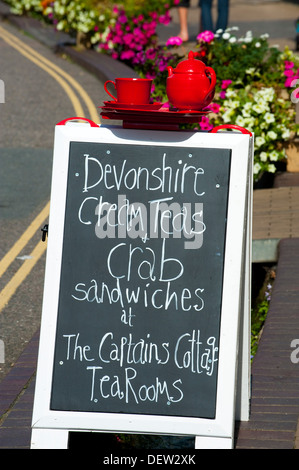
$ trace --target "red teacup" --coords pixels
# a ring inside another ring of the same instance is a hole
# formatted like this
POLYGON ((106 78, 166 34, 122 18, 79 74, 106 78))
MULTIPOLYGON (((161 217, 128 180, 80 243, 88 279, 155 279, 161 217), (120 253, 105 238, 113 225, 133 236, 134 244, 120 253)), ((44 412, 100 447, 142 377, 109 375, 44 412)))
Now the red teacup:
POLYGON ((139 105, 148 104, 150 100, 150 94, 152 82, 152 79, 132 78, 116 78, 115 81, 109 80, 105 82, 104 87, 105 90, 111 98, 119 103, 134 105, 139 105), (107 86, 110 82, 113 85, 116 91, 117 96, 116 97, 108 91, 107 86))

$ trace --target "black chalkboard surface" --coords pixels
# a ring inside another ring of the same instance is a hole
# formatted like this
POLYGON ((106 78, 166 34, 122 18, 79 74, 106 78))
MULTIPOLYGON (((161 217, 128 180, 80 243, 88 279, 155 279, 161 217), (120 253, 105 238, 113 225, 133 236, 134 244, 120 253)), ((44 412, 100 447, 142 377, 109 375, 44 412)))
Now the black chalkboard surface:
POLYGON ((88 142, 70 142, 69 164, 59 299, 50 410, 123 413, 215 418, 221 305, 231 154, 231 149, 215 148, 195 148, 88 142))

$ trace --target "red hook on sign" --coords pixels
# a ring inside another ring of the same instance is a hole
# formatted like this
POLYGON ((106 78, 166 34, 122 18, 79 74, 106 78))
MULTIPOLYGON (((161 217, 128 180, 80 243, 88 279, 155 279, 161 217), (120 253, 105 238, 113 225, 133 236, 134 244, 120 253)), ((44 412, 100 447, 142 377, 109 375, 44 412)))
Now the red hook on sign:
POLYGON ((248 134, 252 137, 252 133, 248 130, 244 128, 237 125, 228 124, 224 124, 215 127, 209 132, 212 133, 216 133, 220 130, 224 129, 228 129, 237 130, 244 134, 248 134))
POLYGON ((66 119, 65 119, 56 124, 59 125, 65 125, 66 123, 67 122, 73 120, 82 120, 87 121, 90 125, 92 127, 99 127, 99 125, 93 122, 93 121, 83 117, 71 117, 66 119))

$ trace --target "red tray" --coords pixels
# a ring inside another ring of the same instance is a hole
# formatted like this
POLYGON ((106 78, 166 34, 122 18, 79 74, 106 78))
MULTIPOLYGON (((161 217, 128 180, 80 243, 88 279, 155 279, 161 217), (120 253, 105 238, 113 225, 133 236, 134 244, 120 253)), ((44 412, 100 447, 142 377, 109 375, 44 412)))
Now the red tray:
POLYGON ((104 106, 105 108, 114 109, 118 109, 116 110, 123 109, 128 110, 132 109, 139 110, 157 110, 161 108, 163 104, 159 102, 156 102, 151 104, 137 105, 120 103, 116 101, 104 101, 104 106))
POLYGON ((114 108, 111 106, 101 106, 101 115, 103 119, 122 120, 124 128, 137 128, 173 130, 179 129, 179 124, 192 123, 199 123, 202 117, 210 112, 209 110, 197 111, 189 111, 169 110, 168 108, 152 109, 148 109, 114 108))

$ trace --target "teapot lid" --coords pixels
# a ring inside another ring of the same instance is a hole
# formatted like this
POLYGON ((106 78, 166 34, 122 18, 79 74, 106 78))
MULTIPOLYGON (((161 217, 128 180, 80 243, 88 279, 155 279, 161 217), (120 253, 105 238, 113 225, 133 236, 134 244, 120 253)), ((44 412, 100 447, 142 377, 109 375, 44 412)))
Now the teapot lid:
POLYGON ((190 51, 188 55, 188 59, 184 60, 179 63, 174 71, 174 73, 202 73, 204 68, 207 66, 201 61, 197 59, 194 57, 200 55, 196 52, 190 51))

